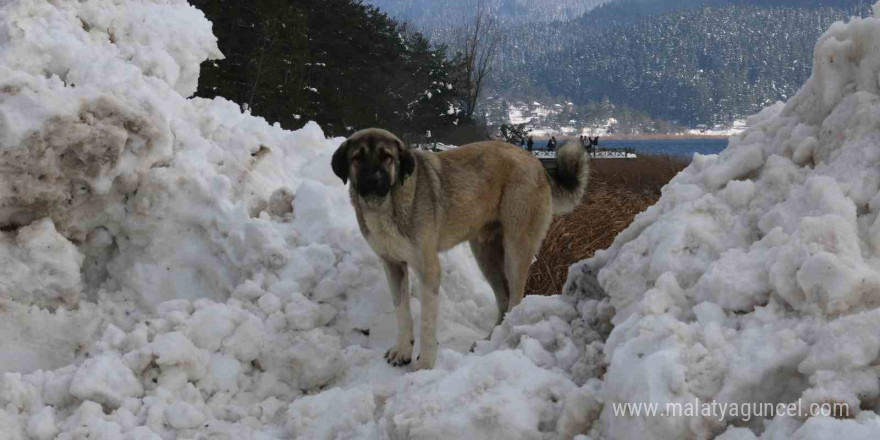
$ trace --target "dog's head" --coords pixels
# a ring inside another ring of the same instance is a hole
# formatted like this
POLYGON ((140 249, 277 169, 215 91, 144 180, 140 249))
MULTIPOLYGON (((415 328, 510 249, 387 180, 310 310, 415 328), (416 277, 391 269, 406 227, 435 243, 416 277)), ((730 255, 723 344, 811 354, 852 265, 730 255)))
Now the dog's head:
POLYGON ((365 129, 355 133, 342 143, 332 157, 332 167, 336 175, 345 183, 351 179, 353 189, 362 197, 366 199, 384 198, 390 192, 394 185, 401 184, 414 171, 415 163, 415 157, 394 134, 382 129, 365 129))

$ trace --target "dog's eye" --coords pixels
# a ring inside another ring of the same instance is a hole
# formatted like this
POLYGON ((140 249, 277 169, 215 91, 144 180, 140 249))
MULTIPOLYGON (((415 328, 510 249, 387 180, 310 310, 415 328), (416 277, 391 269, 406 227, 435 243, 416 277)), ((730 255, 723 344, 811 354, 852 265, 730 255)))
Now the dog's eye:
POLYGON ((392 159, 392 157, 387 151, 383 150, 381 150, 379 154, 379 157, 381 161, 387 161, 391 159, 392 159))
POLYGON ((361 159, 361 155, 358 151, 358 153, 353 154, 351 159, 353 163, 354 162, 359 162, 361 159))

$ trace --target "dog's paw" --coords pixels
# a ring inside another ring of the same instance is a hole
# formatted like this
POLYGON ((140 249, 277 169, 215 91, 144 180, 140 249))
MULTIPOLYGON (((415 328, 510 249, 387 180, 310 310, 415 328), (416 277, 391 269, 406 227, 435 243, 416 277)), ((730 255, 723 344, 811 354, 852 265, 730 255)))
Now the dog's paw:
POLYGON ((429 370, 434 368, 436 358, 436 354, 420 354, 417 359, 414 365, 414 370, 429 370))
POLYGON ((402 350, 396 346, 391 348, 386 352, 384 357, 390 365, 397 367, 407 365, 411 363, 412 349, 411 345, 407 350, 402 350))

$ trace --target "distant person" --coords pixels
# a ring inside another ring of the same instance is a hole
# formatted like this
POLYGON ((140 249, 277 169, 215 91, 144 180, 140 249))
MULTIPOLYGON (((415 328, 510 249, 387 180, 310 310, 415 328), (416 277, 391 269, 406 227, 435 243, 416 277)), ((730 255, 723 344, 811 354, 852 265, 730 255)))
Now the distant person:
POLYGON ((533 151, 534 141, 533 143, 533 138, 530 136, 529 136, 526 144, 527 148, 528 151, 531 152, 533 151))
POLYGON ((588 151, 590 152, 594 151, 598 151, 598 148, 599 136, 594 137, 596 138, 590 138, 589 141, 589 147, 588 151))
POLYGON ((555 151, 557 146, 557 142, 555 136, 552 136, 550 140, 548 141, 547 148, 550 151, 555 151))

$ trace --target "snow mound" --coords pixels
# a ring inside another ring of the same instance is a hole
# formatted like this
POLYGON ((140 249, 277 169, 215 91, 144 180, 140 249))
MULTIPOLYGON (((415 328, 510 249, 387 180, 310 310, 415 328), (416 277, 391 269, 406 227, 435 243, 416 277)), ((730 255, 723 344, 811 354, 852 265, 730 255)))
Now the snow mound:
POLYGON ((574 296, 594 297, 598 286, 608 295, 603 301, 615 310, 613 328, 603 347, 607 368, 601 395, 605 407, 592 431, 613 438, 673 439, 677 438, 764 439, 875 438, 880 427, 877 366, 880 353, 880 95, 880 19, 875 17, 834 24, 816 44, 813 76, 790 102, 777 104, 748 119, 748 130, 731 140, 730 147, 718 156, 695 156, 692 164, 665 187, 659 202, 638 216, 608 249, 572 268, 566 290, 574 296), (622 416, 615 413, 614 404, 629 403, 682 403, 695 402, 724 404, 779 403, 800 405, 796 414, 759 414, 749 418, 718 412, 680 416, 622 416), (814 415, 813 406, 842 403, 848 410, 814 415))
POLYGON ((389 367, 381 357, 395 338, 394 314, 380 263, 361 236, 345 188, 330 170, 330 157, 341 139, 327 139, 315 123, 291 133, 244 112, 234 102, 194 98, 200 62, 221 56, 205 16, 182 0, 65 1, 19 0, 0 4, 0 374, 0 430, 7 439, 94 438, 140 440, 188 438, 312 439, 445 438, 552 439, 682 438, 765 439, 873 438, 878 428, 878 353, 880 349, 880 170, 880 83, 880 20, 870 18, 835 24, 817 45, 814 76, 795 98, 750 118, 748 129, 720 156, 700 156, 666 188, 659 203, 638 217, 608 250, 572 269, 564 297, 527 298, 471 355, 466 350, 493 329, 495 300, 466 247, 444 254, 439 333, 442 346, 436 370, 415 372, 389 367), (613 406, 622 402, 689 402, 846 403, 852 413, 802 417, 615 416, 613 406))
MULTIPOLYGON (((419 432, 419 438, 443 438, 450 422, 459 433, 500 431, 510 438, 534 438, 559 428, 574 433, 585 423, 575 407, 596 404, 561 371, 542 369, 544 356, 535 344, 511 344, 486 359, 459 354, 488 334, 495 319, 494 297, 466 246, 443 255, 439 337, 443 347, 436 371, 415 373, 387 366, 381 355, 395 340, 396 323, 381 264, 361 236, 346 188, 331 171, 330 158, 342 139, 328 139, 314 122, 291 132, 243 112, 235 102, 194 98, 201 61, 222 57, 205 16, 182 0, 89 0, 77 2, 19 0, 0 3, 0 430, 4 439, 94 438, 135 440, 189 438, 385 438, 419 432), (465 378, 438 403, 445 415, 432 410, 432 389, 465 378)), ((572 338, 556 363, 565 367, 580 359, 572 338)), ((419 318, 418 299, 412 298, 415 317, 419 318)), ((570 305, 555 306, 574 316, 570 305)), ((553 324, 569 335, 565 322, 553 324)))

